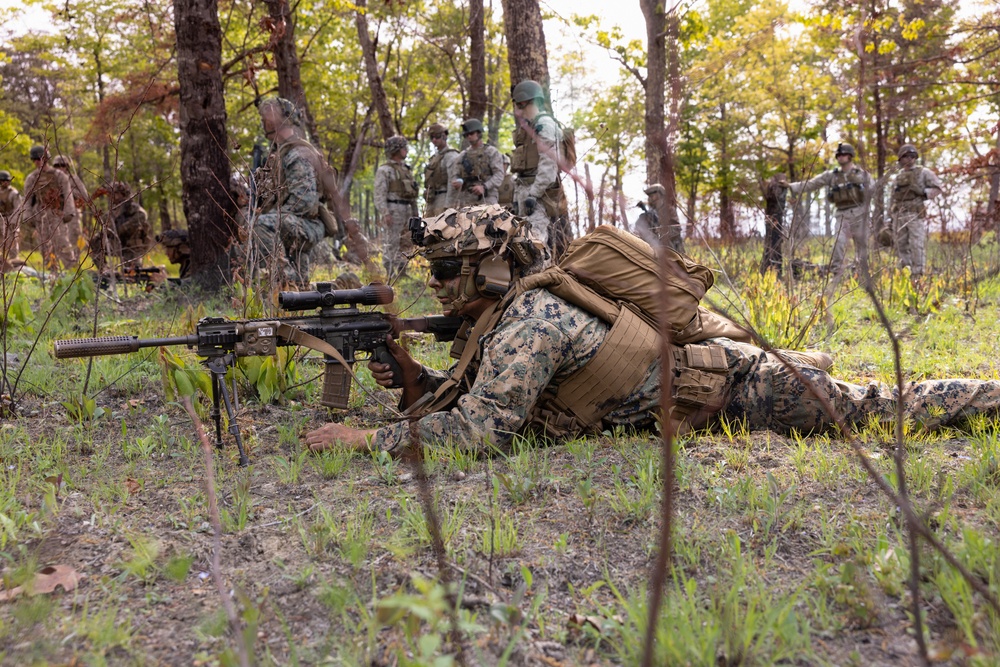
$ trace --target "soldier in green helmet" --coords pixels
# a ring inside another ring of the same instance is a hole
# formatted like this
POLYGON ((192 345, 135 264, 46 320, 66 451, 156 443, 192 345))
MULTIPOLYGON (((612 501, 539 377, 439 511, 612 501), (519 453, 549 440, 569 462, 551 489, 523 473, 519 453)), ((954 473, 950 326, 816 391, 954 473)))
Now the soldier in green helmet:
POLYGON ((404 137, 396 135, 385 141, 385 153, 388 160, 377 168, 374 180, 374 204, 378 214, 382 238, 383 262, 390 280, 400 274, 406 262, 403 253, 412 248, 407 225, 410 218, 418 215, 417 200, 417 185, 410 166, 404 161, 408 153, 408 142, 404 137))
POLYGON ((68 267, 76 261, 75 248, 70 246, 67 234, 67 227, 76 217, 76 208, 70 180, 67 175, 53 167, 49 162, 49 153, 46 147, 38 145, 31 148, 29 155, 37 168, 25 178, 23 200, 17 214, 18 224, 22 233, 22 245, 28 245, 31 251, 39 251, 46 265, 55 268, 59 262, 68 267), (30 237, 25 238, 25 231, 30 229, 30 237))
POLYGON ((552 247, 558 246, 557 254, 565 247, 565 240, 550 240, 550 230, 560 229, 559 219, 568 215, 568 205, 561 181, 560 148, 563 138, 563 131, 552 115, 546 112, 544 91, 537 81, 525 80, 518 83, 512 90, 515 121, 514 143, 515 147, 511 160, 511 172, 514 177, 514 211, 531 222, 534 234, 552 247))
POLYGON ((942 191, 942 183, 932 171, 916 163, 919 156, 916 148, 911 144, 903 144, 898 151, 899 170, 894 180, 890 201, 890 212, 894 237, 894 243, 900 266, 909 267, 912 275, 923 275, 926 263, 926 242, 927 238, 926 201, 939 195, 942 191))
POLYGON ((828 201, 834 206, 837 230, 829 268, 834 275, 838 275, 843 271, 848 239, 853 240, 856 256, 860 265, 868 266, 868 231, 869 207, 873 182, 870 174, 855 163, 856 152, 851 144, 839 143, 835 155, 838 166, 807 181, 791 183, 788 187, 794 195, 826 188, 828 201))
POLYGON ((449 207, 456 208, 485 204, 495 204, 498 200, 498 190, 503 181, 505 170, 500 152, 494 147, 484 142, 484 127, 481 120, 473 118, 463 122, 462 127, 463 136, 470 144, 452 164, 449 174, 450 182, 449 207))

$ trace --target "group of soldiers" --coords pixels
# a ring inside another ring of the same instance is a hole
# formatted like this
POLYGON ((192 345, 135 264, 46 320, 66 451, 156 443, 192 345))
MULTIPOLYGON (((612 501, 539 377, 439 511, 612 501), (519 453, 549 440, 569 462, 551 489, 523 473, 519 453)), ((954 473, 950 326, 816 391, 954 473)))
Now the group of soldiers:
MULTIPOLYGON (((828 201, 834 206, 837 231, 829 267, 831 274, 838 275, 843 271, 848 240, 853 240, 857 261, 864 266, 868 262, 869 211, 876 184, 871 175, 855 163, 856 153, 852 145, 840 142, 835 154, 839 166, 808 180, 791 183, 786 187, 795 195, 826 188, 828 201)), ((924 273, 926 266, 926 245, 928 233, 926 217, 926 202, 942 193, 942 183, 932 171, 917 164, 918 151, 912 144, 903 144, 898 151, 898 169, 892 183, 889 204, 890 223, 879 231, 878 240, 880 245, 893 245, 901 267, 909 267, 911 275, 918 276, 924 273)))
MULTIPOLYGON (((561 174, 572 169, 563 154, 564 130, 546 109, 544 89, 536 81, 524 80, 512 89, 515 119, 514 150, 509 158, 485 140, 485 127, 480 119, 468 118, 460 126, 465 149, 459 151, 448 144, 449 129, 440 123, 433 123, 426 131, 437 153, 426 164, 423 179, 423 217, 434 217, 449 209, 488 204, 499 204, 530 221, 534 233, 558 255, 565 244, 565 229, 568 210, 561 174)), ((377 169, 374 184, 374 201, 383 238, 383 258, 389 276, 397 275, 405 264, 404 253, 413 250, 408 229, 409 218, 420 216, 418 181, 405 161, 409 144, 403 136, 393 136, 385 142, 386 162, 377 169)))
POLYGON ((38 144, 30 149, 29 156, 36 168, 25 177, 22 193, 12 186, 10 171, 0 171, 0 231, 2 238, 0 249, 0 266, 5 272, 23 265, 19 255, 22 249, 41 254, 43 266, 53 269, 74 264, 80 259, 80 254, 86 247, 95 265, 103 270, 112 256, 121 258, 122 268, 136 267, 149 250, 153 241, 146 212, 135 199, 129 185, 122 181, 114 181, 90 194, 69 157, 61 155, 51 159, 47 148, 38 144), (95 198, 108 196, 108 212, 97 215, 97 225, 91 225, 95 198))

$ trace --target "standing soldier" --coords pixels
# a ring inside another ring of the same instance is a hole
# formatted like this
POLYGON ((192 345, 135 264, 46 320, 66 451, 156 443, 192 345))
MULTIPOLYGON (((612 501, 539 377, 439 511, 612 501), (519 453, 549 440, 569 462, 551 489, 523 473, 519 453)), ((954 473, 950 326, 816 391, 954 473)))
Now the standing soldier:
POLYGON ((473 118, 464 121, 462 125, 463 135, 469 143, 469 147, 462 151, 453 164, 449 172, 451 186, 449 206, 456 209, 464 207, 486 204, 496 204, 498 199, 498 190, 504 178, 504 170, 501 154, 496 148, 483 142, 483 125, 481 120, 473 118))
POLYGON ((0 271, 6 271, 12 268, 12 261, 18 259, 19 247, 17 220, 14 214, 20 204, 20 197, 18 191, 10 185, 12 178, 9 171, 3 170, 0 174, 0 235, 0 271))
POLYGON ((268 98, 257 106, 265 135, 271 143, 270 155, 255 174, 257 205, 252 223, 251 244, 252 261, 258 268, 273 267, 272 278, 288 285, 307 286, 310 278, 310 250, 326 236, 326 227, 320 216, 321 197, 318 168, 322 168, 321 157, 305 138, 301 115, 293 103, 283 98, 268 98))
POLYGON ((919 154, 912 144, 904 144, 898 151, 899 172, 896 177, 890 201, 890 211, 894 233, 894 242, 901 267, 909 266, 912 275, 922 275, 925 267, 927 230, 925 201, 939 195, 942 190, 942 183, 935 174, 928 169, 915 164, 919 154))
POLYGON ((379 217, 383 251, 383 264, 390 280, 396 278, 404 269, 406 260, 402 253, 413 248, 408 227, 409 219, 418 215, 417 201, 417 185, 412 173, 411 167, 404 162, 408 152, 408 142, 404 137, 396 135, 387 139, 385 143, 385 151, 388 161, 379 166, 376 172, 374 182, 374 204, 379 217))
POLYGON ((70 181, 75 205, 77 213, 73 220, 67 225, 67 232, 68 240, 76 253, 81 249, 80 240, 83 235, 83 222, 89 231, 91 214, 90 209, 91 200, 87 188, 75 170, 71 158, 59 154, 52 161, 52 166, 66 174, 70 181))
POLYGON ((836 208, 837 233, 829 269, 836 276, 842 271, 848 238, 853 239, 858 262, 863 266, 868 266, 868 204, 873 181, 868 173, 854 163, 855 150, 851 144, 839 143, 835 155, 839 167, 821 174, 807 181, 791 183, 789 188, 794 195, 827 187, 827 198, 836 208))
MULTIPOLYGON (((557 252, 557 245, 565 243, 565 239, 550 239, 550 226, 559 229, 559 218, 568 215, 568 204, 562 187, 560 175, 560 147, 563 137, 562 129, 551 115, 543 112, 545 102, 543 88, 534 80, 525 80, 517 84, 512 91, 515 121, 514 141, 515 147, 511 162, 511 171, 515 178, 514 205, 516 213, 530 221, 534 235, 557 252)), ((558 257, 559 252, 553 254, 558 257)))
POLYGON ((429 127, 428 132, 431 142, 438 151, 428 162, 424 171, 424 197, 426 204, 423 217, 434 217, 448 208, 448 175, 453 164, 458 159, 458 151, 447 144, 448 129, 441 124, 435 123, 429 127))
POLYGON ((31 148, 29 155, 37 168, 25 178, 24 196, 18 214, 18 223, 23 232, 26 226, 33 231, 33 244, 42 256, 44 265, 54 266, 59 259, 65 266, 75 263, 76 255, 67 238, 67 225, 74 219, 76 212, 71 183, 67 175, 48 164, 49 153, 45 147, 38 145, 31 148))
POLYGON ((667 215, 670 221, 665 227, 661 221, 661 215, 668 214, 666 195, 666 191, 663 185, 656 183, 646 188, 644 192, 648 197, 648 204, 640 203, 643 212, 636 221, 637 234, 646 241, 655 240, 654 246, 663 244, 680 254, 684 252, 683 241, 679 224, 674 217, 667 215))

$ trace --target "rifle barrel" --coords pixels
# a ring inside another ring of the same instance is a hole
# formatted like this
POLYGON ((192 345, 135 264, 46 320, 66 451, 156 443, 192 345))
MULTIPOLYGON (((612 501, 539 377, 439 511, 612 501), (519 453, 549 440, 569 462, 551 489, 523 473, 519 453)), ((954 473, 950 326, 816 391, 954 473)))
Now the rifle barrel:
POLYGON ((143 339, 132 336, 113 336, 55 341, 54 350, 56 358, 71 358, 123 354, 137 351, 141 348, 180 345, 194 346, 198 344, 198 335, 188 335, 186 336, 143 339))

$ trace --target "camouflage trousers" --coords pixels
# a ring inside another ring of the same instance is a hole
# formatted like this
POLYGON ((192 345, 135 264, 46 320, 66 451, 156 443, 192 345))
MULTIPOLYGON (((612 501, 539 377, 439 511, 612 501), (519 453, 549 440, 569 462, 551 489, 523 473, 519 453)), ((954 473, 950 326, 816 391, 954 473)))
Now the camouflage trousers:
POLYGON ((412 236, 408 228, 409 217, 416 215, 416 205, 388 203, 387 205, 389 224, 382 218, 380 231, 383 256, 383 264, 390 280, 394 279, 404 270, 407 260, 403 253, 413 250, 412 236))
POLYGON ((42 209, 37 209, 25 215, 21 222, 22 228, 22 246, 30 252, 37 252, 41 255, 46 266, 55 268, 58 260, 65 266, 73 265, 76 260, 75 248, 70 246, 67 235, 67 226, 63 221, 59 212, 42 209), (29 235, 25 235, 25 228, 29 231, 29 235))
POLYGON ((270 268, 274 277, 280 276, 285 282, 303 284, 310 282, 310 250, 325 237, 325 229, 322 221, 305 218, 282 212, 275 211, 258 215, 253 224, 252 250, 257 268, 270 268))
POLYGON ((861 205, 850 208, 837 210, 835 216, 837 223, 837 233, 830 263, 830 269, 832 273, 839 273, 843 268, 847 247, 848 239, 853 240, 856 255, 858 262, 867 262, 868 252, 868 219, 866 206, 861 205))
POLYGON ((479 197, 466 188, 460 189, 450 189, 451 200, 450 207, 457 209, 465 207, 495 204, 498 202, 498 193, 495 191, 486 191, 485 197, 479 197))
MULTIPOLYGON (((867 420, 892 421, 895 416, 898 393, 895 388, 877 382, 862 386, 836 380, 827 373, 811 366, 795 364, 793 369, 765 354, 760 348, 726 339, 712 339, 706 342, 724 347, 730 368, 726 383, 727 400, 722 412, 727 419, 744 421, 750 429, 769 429, 783 434, 795 430, 805 433, 818 433, 836 429, 836 421, 828 416, 818 395, 823 395, 848 426, 863 425, 867 420)), ((961 426, 966 418, 979 414, 997 415, 1000 410, 1000 380, 945 379, 908 384, 903 396, 905 417, 928 429, 946 426, 961 426)))
POLYGON ((449 207, 447 190, 442 190, 442 191, 433 195, 426 203, 425 209, 423 213, 423 217, 427 218, 436 216, 443 212, 449 207))
POLYGON ((893 209, 892 218, 894 233, 894 243, 901 267, 910 267, 911 275, 923 275, 926 261, 926 242, 928 233, 925 215, 925 206, 921 200, 911 204, 898 205, 893 209))
POLYGON ((549 216, 543 203, 540 198, 537 199, 534 211, 529 215, 524 215, 525 208, 524 201, 529 192, 529 187, 516 181, 514 196, 515 211, 518 212, 519 217, 527 219, 531 224, 531 230, 537 238, 548 245, 549 239, 550 228, 553 222, 549 216))

